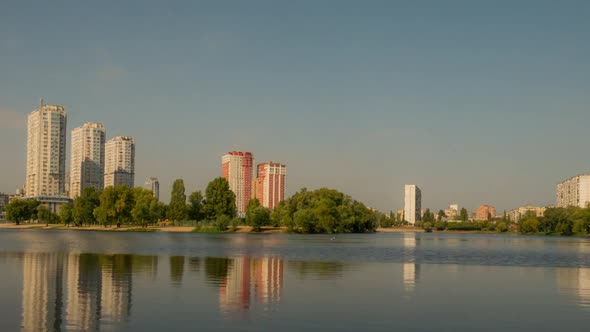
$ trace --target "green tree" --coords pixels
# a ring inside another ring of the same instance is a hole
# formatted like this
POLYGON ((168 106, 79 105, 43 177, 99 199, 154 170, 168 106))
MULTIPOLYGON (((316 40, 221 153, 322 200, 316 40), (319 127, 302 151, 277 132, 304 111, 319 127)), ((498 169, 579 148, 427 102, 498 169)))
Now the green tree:
POLYGON ((70 203, 63 204, 60 209, 60 218, 61 222, 65 225, 68 225, 73 222, 73 203, 68 202, 70 203))
POLYGON ((429 210, 431 209, 427 208, 424 213, 423 217, 422 218, 422 222, 427 223, 434 223, 434 214, 429 210))
POLYGON ((116 224, 118 225, 128 223, 131 219, 131 211, 134 206, 133 190, 123 185, 113 187, 110 186, 105 189, 100 196, 99 200, 100 202, 99 206, 94 210, 93 215, 102 225, 106 226, 116 224))
POLYGON ((260 205, 258 199, 252 199, 249 203, 247 208, 246 215, 246 224, 252 227, 253 231, 257 232, 261 231, 261 226, 266 226, 270 224, 270 210, 260 205))
POLYGON ((187 210, 185 188, 183 179, 178 179, 174 181, 171 194, 171 198, 167 215, 168 219, 175 221, 182 221, 187 219, 187 210))
POLYGON ((506 232, 508 231, 508 227, 507 222, 503 221, 500 221, 496 226, 496 230, 500 232, 506 232))
POLYGON ((157 213, 154 206, 158 204, 157 203, 152 191, 141 188, 134 188, 134 201, 135 203, 131 211, 131 215, 135 224, 141 225, 143 227, 147 227, 147 224, 155 222, 158 218, 157 213))
POLYGON ((232 218, 226 215, 219 215, 215 220, 213 224, 216 230, 222 232, 226 231, 229 225, 231 224, 232 218))
POLYGON ((13 221, 18 225, 22 222, 30 220, 35 219, 37 214, 37 208, 40 203, 35 200, 25 200, 17 199, 9 203, 6 208, 7 219, 13 221))
POLYGON ((201 192, 202 191, 194 191, 189 197, 189 217, 191 220, 200 221, 204 219, 205 215, 204 216, 203 196, 201 192))
POLYGON ((91 224, 95 223, 94 211, 100 204, 100 197, 101 193, 97 189, 93 187, 88 187, 83 190, 81 195, 74 200, 72 214, 73 219, 74 223, 78 225, 91 224))
POLYGON ((229 217, 230 221, 236 214, 236 200, 235 195, 229 188, 229 184, 225 178, 219 177, 209 183, 206 189, 206 199, 204 205, 204 212, 208 220, 215 220, 220 216, 224 215, 229 217))
POLYGON ((431 232, 433 227, 432 223, 430 222, 424 222, 422 225, 423 229, 427 232, 431 232))
POLYGON ((442 209, 438 211, 438 220, 441 221, 448 217, 447 216, 445 212, 442 209))
POLYGON ((536 216, 532 216, 525 219, 522 219, 519 226, 519 232, 523 234, 528 234, 535 233, 539 232, 540 224, 539 220, 536 216))
POLYGON ((467 222, 469 219, 468 211, 464 208, 463 207, 460 211, 460 220, 463 222, 467 222))
POLYGON ((46 226, 48 226, 49 221, 51 218, 51 212, 46 206, 42 205, 40 205, 37 209, 37 216, 38 220, 42 223, 46 223, 46 226))

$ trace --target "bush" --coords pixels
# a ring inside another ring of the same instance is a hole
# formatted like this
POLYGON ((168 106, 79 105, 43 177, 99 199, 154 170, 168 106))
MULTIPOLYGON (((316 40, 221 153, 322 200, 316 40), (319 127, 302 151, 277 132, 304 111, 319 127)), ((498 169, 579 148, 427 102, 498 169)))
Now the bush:
POLYGON ((539 232, 540 222, 538 218, 534 217, 530 217, 520 223, 519 228, 519 232, 522 234, 526 234, 535 233, 539 232))
POLYGON ((500 232, 507 232, 508 230, 508 226, 506 222, 498 222, 496 226, 496 230, 500 232))
POLYGON ((423 229, 427 232, 431 232, 433 227, 432 228, 432 223, 428 222, 424 222, 422 225, 423 229))
POLYGON ((482 225, 481 223, 473 222, 452 222, 447 224, 447 230, 452 231, 478 231, 482 230, 482 225))
POLYGON ((234 232, 238 230, 238 227, 241 223, 241 219, 237 218, 233 218, 231 222, 231 228, 234 232))
POLYGON ((213 226, 219 231, 226 231, 232 220, 229 216, 225 215, 221 215, 217 217, 218 218, 214 221, 213 226))
POLYGON ((447 223, 443 221, 436 221, 434 224, 434 228, 439 231, 445 230, 447 227, 447 223))

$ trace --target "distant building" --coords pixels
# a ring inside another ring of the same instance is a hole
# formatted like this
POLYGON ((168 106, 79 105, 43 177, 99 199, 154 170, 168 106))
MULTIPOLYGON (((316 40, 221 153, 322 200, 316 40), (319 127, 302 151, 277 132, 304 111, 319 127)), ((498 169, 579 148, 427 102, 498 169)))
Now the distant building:
POLYGON ((261 205, 270 209, 274 209, 280 202, 284 200, 285 188, 285 179, 287 172, 286 166, 278 163, 269 162, 265 163, 258 164, 258 172, 256 181, 257 185, 255 186, 256 194, 256 198, 260 201, 261 205))
POLYGON ((32 197, 26 199, 34 199, 38 201, 42 205, 48 208, 48 210, 54 213, 59 214, 62 206, 73 201, 68 196, 36 196, 32 197))
POLYGON ((108 141, 105 145, 105 162, 104 185, 106 187, 110 186, 125 185, 130 188, 134 188, 135 164, 135 145, 134 141, 131 137, 117 136, 108 141))
POLYGON ((9 203, 9 196, 8 194, 0 193, 0 212, 4 211, 6 207, 9 203))
POLYGON ((92 187, 102 191, 104 187, 105 147, 105 143, 106 131, 104 125, 99 123, 91 123, 89 122, 80 127, 73 129, 72 132, 70 167, 70 174, 69 197, 74 198, 80 196, 85 188, 92 187))
POLYGON ((557 203, 557 207, 565 207, 572 206, 585 208, 590 202, 590 174, 586 174, 582 175, 578 175, 567 180, 557 185, 556 195, 557 203))
POLYGON ((415 224, 421 221, 421 190, 415 185, 405 185, 404 214, 404 219, 411 224, 415 224))
POLYGON ((151 177, 146 180, 145 185, 146 189, 151 190, 154 195, 155 199, 159 201, 159 182, 158 178, 154 177, 151 177))
POLYGON ((446 216, 448 220, 456 220, 459 215, 459 205, 457 204, 452 204, 444 211, 446 216))
POLYGON ((543 217, 546 209, 545 207, 523 206, 512 210, 508 212, 508 216, 511 221, 517 222, 524 216, 528 213, 530 213, 536 216, 537 217, 543 217))
POLYGON ((496 208, 492 206, 486 205, 482 205, 476 209, 474 219, 477 220, 488 220, 488 216, 495 217, 496 213, 496 208))
POLYGON ((253 164, 254 162, 252 153, 248 152, 242 152, 232 151, 222 157, 222 176, 228 181, 230 189, 233 191, 236 196, 236 206, 239 215, 244 216, 249 202, 252 197, 253 164))
POLYGON ((28 115, 27 134, 27 148, 25 194, 28 197, 41 196, 57 196, 62 195, 65 191, 66 153, 66 111, 63 106, 51 105, 44 105, 41 98, 39 108, 28 115))

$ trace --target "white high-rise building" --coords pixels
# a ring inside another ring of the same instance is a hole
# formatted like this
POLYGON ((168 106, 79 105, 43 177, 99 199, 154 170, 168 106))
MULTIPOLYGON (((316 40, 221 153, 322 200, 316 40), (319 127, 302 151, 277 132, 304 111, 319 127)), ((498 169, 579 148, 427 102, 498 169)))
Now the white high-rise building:
POLYGON ((584 208, 590 203, 590 174, 584 174, 575 176, 557 185, 556 195, 558 207, 565 207, 572 206, 584 208))
POLYGON ((72 135, 70 169, 70 186, 69 190, 71 198, 75 198, 81 195, 85 187, 93 187, 99 190, 104 189, 105 143, 106 131, 104 125, 97 123, 86 123, 82 126, 72 130, 72 135))
POLYGON ((159 182, 158 178, 154 177, 151 177, 147 179, 144 185, 146 189, 150 190, 154 193, 153 194, 157 201, 159 201, 159 182))
POLYGON ((411 224, 415 224, 421 221, 421 190, 415 185, 405 185, 405 189, 404 212, 405 220, 411 224))
POLYGON ((61 195, 65 192, 66 156, 66 111, 63 106, 51 105, 44 105, 41 98, 39 108, 28 115, 27 138, 27 156, 25 190, 25 196, 29 197, 42 196, 57 196, 61 195))
POLYGON ((125 185, 131 188, 134 188, 135 162, 135 145, 134 141, 131 137, 117 136, 108 141, 105 145, 105 162, 104 185, 106 187, 110 186, 125 185))

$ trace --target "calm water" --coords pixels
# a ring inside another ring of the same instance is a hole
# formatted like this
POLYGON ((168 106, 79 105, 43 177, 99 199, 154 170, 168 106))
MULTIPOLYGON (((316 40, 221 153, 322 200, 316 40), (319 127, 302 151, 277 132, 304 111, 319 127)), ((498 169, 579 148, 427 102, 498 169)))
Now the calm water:
POLYGON ((430 331, 486 330, 537 331, 590 331, 590 241, 586 239, 475 235, 401 234, 342 235, 333 240, 328 236, 264 235, 228 235, 5 230, 0 232, 0 331, 164 331, 225 330, 256 331, 265 330, 288 331, 430 331))

